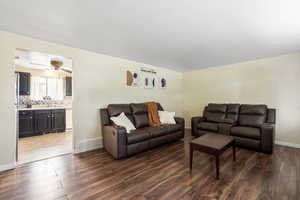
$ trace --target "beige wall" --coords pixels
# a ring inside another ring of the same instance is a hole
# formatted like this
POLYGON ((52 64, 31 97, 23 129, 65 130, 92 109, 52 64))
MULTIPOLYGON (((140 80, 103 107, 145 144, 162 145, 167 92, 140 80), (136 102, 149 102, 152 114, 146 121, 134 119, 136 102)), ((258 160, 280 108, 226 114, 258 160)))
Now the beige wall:
POLYGON ((264 104, 277 109, 276 140, 283 142, 287 142, 291 143, 300 144, 300 53, 265 59, 231 65, 205 69, 184 73, 183 83, 184 109, 184 115, 190 128, 190 117, 199 115, 202 111, 205 105, 211 102, 215 102, 222 103, 222 102, 258 104, 264 104))
POLYGON ((78 151, 86 149, 101 141, 100 119, 98 109, 110 103, 118 103, 141 102, 152 100, 159 101, 168 110, 176 111, 179 116, 184 115, 189 128, 191 116, 199 115, 206 103, 213 102, 264 103, 277 109, 277 132, 276 139, 281 141, 300 144, 300 81, 299 77, 300 71, 300 53, 225 66, 184 73, 180 73, 135 62, 94 53, 25 37, 10 33, 0 31, 0 66, 1 70, 0 77, 0 124, 1 128, 0 137, 0 170, 7 166, 11 166, 15 158, 15 113, 14 100, 15 96, 14 81, 14 56, 16 47, 44 53, 73 58, 73 89, 74 93, 73 100, 73 127, 75 138, 75 146, 78 151), (126 80, 126 70, 137 70, 144 66, 154 68, 162 75, 166 77, 168 82, 168 89, 155 89, 129 88, 125 86, 126 80))
POLYGON ((10 33, 0 31, 0 66, 1 70, 0 77, 0 124, 1 128, 0 139, 0 167, 9 165, 13 163, 15 158, 15 129, 14 86, 14 56, 16 48, 26 49, 49 54, 73 58, 73 90, 74 94, 73 99, 73 127, 75 138, 75 146, 78 151, 86 149, 95 142, 100 142, 101 137, 99 109, 110 103, 118 103, 141 102, 152 100, 159 101, 168 110, 175 110, 180 116, 182 113, 182 104, 183 100, 182 95, 182 73, 155 67, 131 61, 98 54, 82 50, 33 39, 10 33), (144 66, 153 68, 166 77, 169 86, 165 89, 156 89, 128 88, 126 85, 126 70, 138 70, 144 66))

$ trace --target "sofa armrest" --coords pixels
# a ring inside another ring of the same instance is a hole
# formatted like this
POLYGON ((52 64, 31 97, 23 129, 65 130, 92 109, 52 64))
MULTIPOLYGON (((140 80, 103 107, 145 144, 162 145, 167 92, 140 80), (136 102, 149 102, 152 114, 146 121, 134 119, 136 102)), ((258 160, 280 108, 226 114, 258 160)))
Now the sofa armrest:
POLYGON ((184 118, 178 117, 174 117, 174 118, 176 122, 176 124, 177 124, 181 125, 182 137, 184 137, 185 133, 185 122, 184 118))
POLYGON ((194 116, 196 117, 192 117, 191 121, 192 135, 193 136, 198 136, 197 129, 197 125, 201 122, 205 121, 205 118, 200 116, 194 116))
POLYGON ((103 143, 104 147, 115 159, 119 159, 123 158, 127 156, 127 142, 126 129, 123 127, 116 126, 112 125, 114 126, 103 126, 102 132, 103 138, 103 143))
POLYGON ((274 142, 275 138, 275 125, 270 123, 264 123, 261 127, 261 149, 263 153, 267 153, 271 154, 273 151, 274 142))
POLYGON ((178 124, 182 125, 183 130, 185 127, 185 122, 184 118, 178 117, 174 117, 174 118, 176 122, 176 124, 178 124))

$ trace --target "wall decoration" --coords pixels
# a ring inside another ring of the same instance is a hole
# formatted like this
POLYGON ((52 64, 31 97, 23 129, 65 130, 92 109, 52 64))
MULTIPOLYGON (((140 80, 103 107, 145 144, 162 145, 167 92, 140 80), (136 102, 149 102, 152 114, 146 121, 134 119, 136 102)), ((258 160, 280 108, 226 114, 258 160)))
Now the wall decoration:
POLYGON ((151 89, 156 87, 156 79, 155 78, 150 76, 146 76, 144 79, 144 88, 151 89))
POLYGON ((127 71, 127 86, 135 86, 135 87, 139 85, 139 81, 140 77, 139 78, 139 73, 135 72, 127 71))
POLYGON ((150 89, 155 88, 157 84, 156 80, 157 80, 156 76, 157 72, 152 69, 146 68, 142 67, 144 68, 141 68, 142 75, 144 82, 144 88, 150 89))
POLYGON ((167 82, 165 78, 160 78, 159 83, 160 88, 166 88, 167 86, 167 82))
POLYGON ((154 89, 156 86, 156 78, 154 78, 156 77, 152 78, 152 85, 154 89))
POLYGON ((167 81, 165 77, 159 77, 158 78, 157 73, 155 70, 148 68, 143 67, 139 70, 142 72, 133 72, 128 70, 127 73, 127 86, 131 87, 135 87, 139 86, 143 87, 147 89, 160 88, 166 88, 167 86, 167 81))

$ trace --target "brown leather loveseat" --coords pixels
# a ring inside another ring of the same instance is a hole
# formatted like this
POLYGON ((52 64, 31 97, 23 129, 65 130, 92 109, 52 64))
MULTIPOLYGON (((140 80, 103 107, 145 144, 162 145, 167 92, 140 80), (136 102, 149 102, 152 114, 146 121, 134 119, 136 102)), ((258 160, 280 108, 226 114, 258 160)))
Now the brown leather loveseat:
POLYGON ((274 142, 275 136, 275 132, 276 110, 269 108, 265 105, 250 105, 246 104, 242 105, 238 104, 209 104, 204 109, 202 117, 192 117, 192 135, 197 137, 202 135, 206 133, 217 133, 230 135, 234 137, 238 146, 256 150, 265 153, 272 153, 273 149, 274 142))
MULTIPOLYGON (((184 137, 184 118, 175 117, 176 124, 168 125, 162 125, 154 127, 149 127, 148 113, 148 109, 146 104, 142 103, 135 104, 110 104, 106 109, 100 109, 101 120, 102 126, 102 131, 104 148, 116 159, 124 158, 129 156, 149 149, 169 142, 172 142, 184 137), (118 115, 123 112, 132 121, 136 128, 137 129, 127 134, 125 128, 114 125, 110 119, 110 118, 118 115)), ((163 110, 160 104, 156 104, 158 105, 158 110, 163 110)))

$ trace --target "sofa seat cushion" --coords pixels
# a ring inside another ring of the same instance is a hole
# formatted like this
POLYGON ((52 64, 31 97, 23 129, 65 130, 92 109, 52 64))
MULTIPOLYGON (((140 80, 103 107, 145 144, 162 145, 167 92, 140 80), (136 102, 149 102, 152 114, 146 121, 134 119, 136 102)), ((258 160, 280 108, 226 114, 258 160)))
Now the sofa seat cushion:
POLYGON ((150 136, 149 132, 145 131, 146 130, 137 129, 132 131, 128 134, 127 135, 127 143, 130 144, 138 143, 149 139, 150 137, 150 136))
POLYGON ((146 131, 150 134, 150 136, 151 138, 167 135, 169 132, 168 126, 166 125, 159 125, 161 126, 150 127, 146 127, 142 129, 146 131))
POLYGON ((218 130, 218 125, 217 123, 207 122, 201 122, 198 124, 198 128, 203 130, 207 130, 217 132, 218 130))
POLYGON ((244 137, 248 138, 257 139, 259 140, 260 138, 260 130, 259 128, 247 127, 238 126, 236 127, 231 128, 231 135, 235 136, 244 137))
POLYGON ((182 125, 178 124, 171 124, 167 125, 169 133, 171 133, 179 131, 182 129, 182 125))

